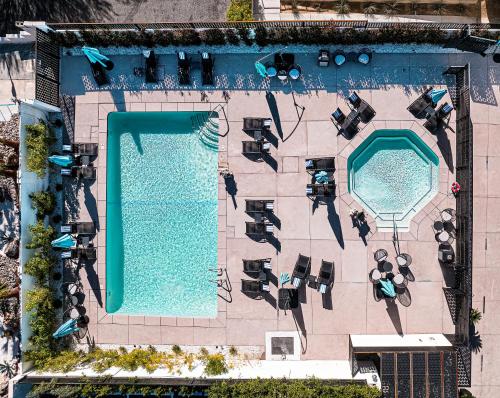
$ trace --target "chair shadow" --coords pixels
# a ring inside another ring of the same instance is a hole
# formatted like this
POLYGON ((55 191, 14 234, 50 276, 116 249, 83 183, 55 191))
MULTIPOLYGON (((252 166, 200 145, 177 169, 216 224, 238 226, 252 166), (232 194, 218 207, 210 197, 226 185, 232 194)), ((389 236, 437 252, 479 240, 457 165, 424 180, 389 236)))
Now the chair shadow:
POLYGON ((276 173, 278 170, 278 161, 268 154, 263 154, 262 158, 266 164, 267 163, 276 173))
POLYGON ((279 282, 277 276, 275 275, 271 272, 268 273, 269 282, 273 284, 274 286, 279 287, 279 282))
POLYGON ((234 178, 234 175, 231 174, 231 175, 225 178, 224 179, 225 186, 226 192, 230 195, 235 209, 237 208, 236 196, 237 192, 237 184, 234 178))
POLYGON ((281 220, 277 217, 275 213, 271 212, 269 214, 268 212, 267 218, 276 228, 280 230, 281 228, 281 220))
POLYGON ((276 148, 278 148, 279 144, 279 140, 272 132, 268 130, 264 130, 263 133, 263 137, 272 145, 276 148))
POLYGON ((266 92, 266 100, 277 131, 279 137, 283 140, 283 132, 281 124, 279 112, 277 104, 275 97, 270 91, 266 92))
MULTIPOLYGON (((83 184, 84 194, 84 202, 90 216, 93 221, 95 226, 97 230, 100 230, 99 217, 97 205, 97 202, 94 196, 89 189, 91 184, 85 183, 83 184)), ((100 216, 104 216, 104 214, 100 216)))
POLYGON ((393 324, 398 335, 403 336, 403 333, 399 311, 398 307, 393 299, 386 299, 386 304, 387 306, 386 310, 393 324))
POLYGON ((333 198, 329 199, 331 200, 326 201, 327 207, 328 216, 328 220, 338 242, 343 250, 345 246, 343 237, 342 228, 339 215, 336 211, 333 198))
POLYGON ((301 285, 297 290, 298 290, 298 295, 300 305, 301 304, 307 304, 307 296, 306 281, 303 281, 301 285))
POLYGON ((476 354, 480 352, 482 348, 482 339, 479 333, 475 329, 475 327, 472 323, 469 327, 469 346, 470 350, 476 354))
POLYGON ((103 308, 103 302, 101 294, 101 289, 98 275, 97 274, 92 263, 96 263, 95 259, 91 264, 89 261, 85 262, 83 266, 85 270, 89 284, 100 307, 103 308))
POLYGON ((268 237, 267 240, 276 250, 277 252, 281 252, 281 243, 278 238, 277 238, 273 235, 272 235, 268 237))
POLYGON ((322 294, 322 303, 323 309, 329 310, 333 310, 333 304, 332 297, 331 288, 328 288, 324 294, 322 294))

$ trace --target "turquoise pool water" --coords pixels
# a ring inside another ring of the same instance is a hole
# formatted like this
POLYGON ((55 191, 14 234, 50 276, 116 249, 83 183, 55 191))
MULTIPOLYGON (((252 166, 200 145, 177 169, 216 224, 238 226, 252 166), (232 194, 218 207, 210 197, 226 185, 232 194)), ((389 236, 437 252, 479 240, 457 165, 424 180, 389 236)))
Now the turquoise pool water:
POLYGON ((413 132, 409 130, 378 130, 371 134, 348 158, 349 191, 354 197, 376 220, 378 226, 392 228, 393 219, 401 229, 408 228, 411 218, 431 200, 438 191, 439 160, 436 154, 413 132))
POLYGON ((216 275, 210 269, 217 269, 217 227, 218 223, 217 152, 209 149, 200 139, 192 124, 193 112, 113 112, 108 117, 107 170, 106 291, 106 309, 108 313, 186 317, 215 317, 217 313, 217 291, 214 282, 216 275))

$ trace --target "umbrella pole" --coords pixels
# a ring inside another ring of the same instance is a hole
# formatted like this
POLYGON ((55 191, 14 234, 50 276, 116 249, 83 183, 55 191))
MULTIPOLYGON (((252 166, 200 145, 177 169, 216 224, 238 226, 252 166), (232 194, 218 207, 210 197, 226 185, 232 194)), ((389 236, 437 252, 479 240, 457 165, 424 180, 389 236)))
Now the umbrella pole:
POLYGON ((288 46, 286 46, 278 50, 272 52, 257 60, 256 62, 259 62, 268 57, 274 54, 282 51, 286 49, 287 49, 288 46))

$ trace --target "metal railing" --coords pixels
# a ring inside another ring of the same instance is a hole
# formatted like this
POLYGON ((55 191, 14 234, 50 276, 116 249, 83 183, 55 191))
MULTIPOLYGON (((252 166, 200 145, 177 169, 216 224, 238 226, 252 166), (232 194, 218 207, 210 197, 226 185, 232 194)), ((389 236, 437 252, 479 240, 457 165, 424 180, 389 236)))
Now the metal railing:
POLYGON ((36 29, 36 38, 35 55, 36 63, 35 86, 35 98, 40 101, 58 108, 59 104, 59 86, 60 78, 59 73, 60 67, 59 62, 60 58, 59 51, 59 47, 53 43, 49 36, 43 31, 36 29))

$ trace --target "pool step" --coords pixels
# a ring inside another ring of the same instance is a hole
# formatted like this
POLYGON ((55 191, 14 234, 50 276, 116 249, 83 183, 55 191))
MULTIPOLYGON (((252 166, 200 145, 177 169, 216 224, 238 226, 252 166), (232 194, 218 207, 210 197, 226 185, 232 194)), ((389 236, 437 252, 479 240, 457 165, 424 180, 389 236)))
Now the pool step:
POLYGON ((200 139, 202 143, 206 145, 210 150, 218 151, 219 147, 219 121, 218 117, 211 117, 211 114, 207 113, 201 113, 192 117, 193 129, 197 132, 200 139))

